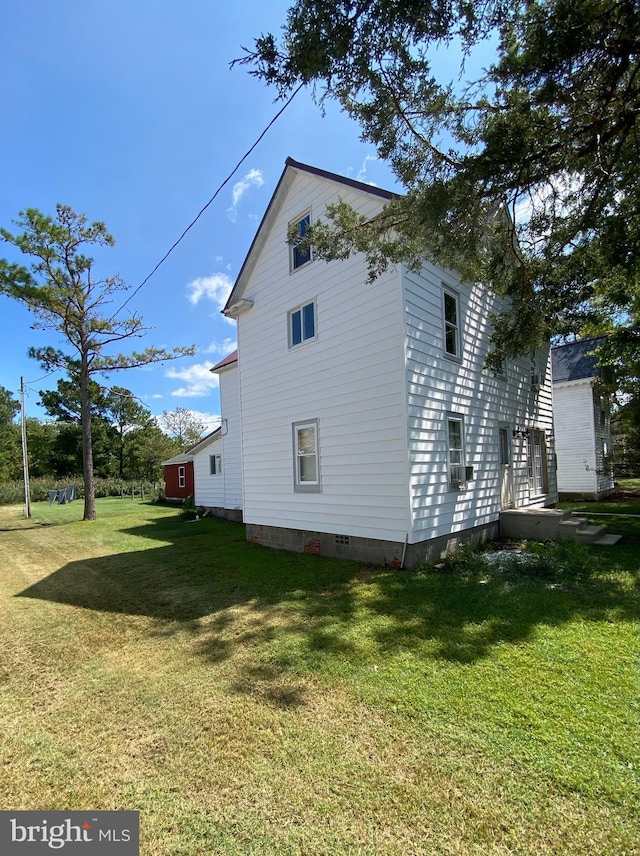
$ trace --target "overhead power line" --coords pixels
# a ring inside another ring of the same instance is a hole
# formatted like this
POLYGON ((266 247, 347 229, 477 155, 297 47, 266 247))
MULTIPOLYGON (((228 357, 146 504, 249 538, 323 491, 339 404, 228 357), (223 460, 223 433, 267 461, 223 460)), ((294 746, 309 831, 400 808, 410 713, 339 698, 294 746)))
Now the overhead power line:
POLYGON ((282 107, 273 117, 252 145, 237 163, 229 174, 218 187, 212 196, 198 213, 191 223, 187 226, 179 237, 146 277, 129 296, 109 320, 112 321, 143 287, 166 260, 204 213, 237 172, 240 167, 255 149, 270 129, 290 104, 305 84, 301 83, 292 93, 282 107))

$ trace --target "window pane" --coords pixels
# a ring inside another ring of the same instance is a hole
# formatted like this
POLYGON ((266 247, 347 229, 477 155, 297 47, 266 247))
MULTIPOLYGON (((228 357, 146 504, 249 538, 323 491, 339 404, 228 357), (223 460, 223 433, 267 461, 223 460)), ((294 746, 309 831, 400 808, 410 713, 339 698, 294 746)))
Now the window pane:
POLYGON ((457 327, 457 301, 453 296, 445 293, 444 297, 445 317, 445 321, 457 327))
MULTIPOLYGON (((293 250, 293 265, 294 269, 309 261, 311 257, 311 250, 310 246, 300 247, 294 245, 293 250)), ((307 233, 307 228, 310 223, 310 215, 307 215, 299 221, 298 226, 300 236, 305 237, 307 233)))
POLYGON ((452 451, 454 449, 461 450, 462 448, 462 429, 461 422, 454 420, 449 420, 448 425, 448 435, 449 447, 452 451))
POLYGON ((294 345, 300 344, 302 340, 302 320, 301 313, 299 310, 291 314, 291 344, 294 345))
POLYGON ((457 337, 455 328, 447 325, 445 329, 445 343, 446 353, 453 355, 457 355, 457 337))
POLYGON ((311 426, 308 426, 303 428, 298 429, 297 436, 298 434, 298 455, 315 454, 315 428, 311 426))
POLYGON ((299 458, 299 478, 300 482, 317 482, 317 475, 316 456, 315 455, 304 455, 299 458))
POLYGON ((309 339, 314 337, 315 333, 314 304, 310 303, 303 307, 302 311, 303 315, 303 339, 309 339))

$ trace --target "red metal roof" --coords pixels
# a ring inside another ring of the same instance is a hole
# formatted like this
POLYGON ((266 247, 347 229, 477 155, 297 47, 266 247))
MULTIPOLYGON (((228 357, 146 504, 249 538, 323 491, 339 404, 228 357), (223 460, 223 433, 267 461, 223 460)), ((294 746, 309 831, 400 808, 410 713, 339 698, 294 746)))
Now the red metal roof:
POLYGON ((228 366, 238 361, 238 350, 236 350, 230 354, 226 357, 221 360, 221 361, 211 368, 210 372, 215 372, 220 369, 228 366))

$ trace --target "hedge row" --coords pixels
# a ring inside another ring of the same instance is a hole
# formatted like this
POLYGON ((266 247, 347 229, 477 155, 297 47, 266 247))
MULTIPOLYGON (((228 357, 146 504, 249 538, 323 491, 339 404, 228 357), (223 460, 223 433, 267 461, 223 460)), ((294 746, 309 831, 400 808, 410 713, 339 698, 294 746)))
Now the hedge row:
MULTIPOLYGON (((164 492, 163 485, 158 482, 123 481, 116 478, 94 478, 95 494, 97 498, 122 495, 139 498, 143 495, 145 499, 156 500, 164 498, 164 492)), ((77 498, 84 498, 84 490, 82 477, 77 477, 60 480, 49 478, 35 478, 30 480, 30 494, 32 502, 49 501, 49 492, 53 490, 62 490, 74 484, 76 491, 77 498)), ((17 504, 24 502, 24 483, 17 480, 0 483, 0 505, 17 504)))

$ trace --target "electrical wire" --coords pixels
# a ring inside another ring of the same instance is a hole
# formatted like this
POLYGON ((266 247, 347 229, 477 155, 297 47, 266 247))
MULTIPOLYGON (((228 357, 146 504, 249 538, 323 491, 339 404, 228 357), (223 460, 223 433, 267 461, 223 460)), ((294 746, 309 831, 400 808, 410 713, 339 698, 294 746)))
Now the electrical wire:
POLYGON ((166 260, 217 197, 222 190, 230 181, 244 162, 248 158, 303 87, 305 83, 301 83, 293 92, 279 111, 273 117, 252 145, 237 163, 233 169, 218 187, 212 196, 165 254, 142 282, 133 291, 110 319, 111 322, 143 287, 166 260))

